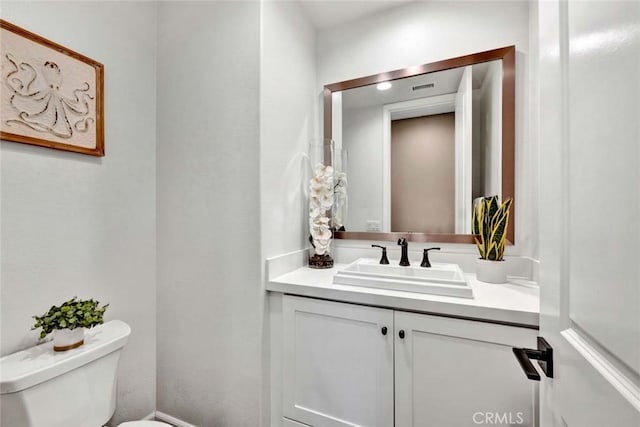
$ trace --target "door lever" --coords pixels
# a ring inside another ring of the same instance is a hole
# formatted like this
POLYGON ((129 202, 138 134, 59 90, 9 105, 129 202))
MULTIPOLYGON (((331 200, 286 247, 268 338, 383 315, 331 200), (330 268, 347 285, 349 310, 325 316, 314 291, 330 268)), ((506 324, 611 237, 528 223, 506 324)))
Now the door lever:
POLYGON ((538 360, 538 364, 547 377, 553 378, 553 349, 543 337, 537 337, 537 350, 525 348, 511 348, 520 365, 528 378, 536 381, 540 381, 540 376, 532 363, 530 359, 534 359, 538 360))

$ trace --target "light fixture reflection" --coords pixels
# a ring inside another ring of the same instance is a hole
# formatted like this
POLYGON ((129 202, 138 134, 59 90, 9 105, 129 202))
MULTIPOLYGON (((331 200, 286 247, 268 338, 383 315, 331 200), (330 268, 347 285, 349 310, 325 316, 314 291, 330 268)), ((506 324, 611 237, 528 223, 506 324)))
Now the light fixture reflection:
POLYGON ((376 88, 381 91, 390 89, 392 86, 393 85, 389 82, 383 82, 377 84, 376 88))

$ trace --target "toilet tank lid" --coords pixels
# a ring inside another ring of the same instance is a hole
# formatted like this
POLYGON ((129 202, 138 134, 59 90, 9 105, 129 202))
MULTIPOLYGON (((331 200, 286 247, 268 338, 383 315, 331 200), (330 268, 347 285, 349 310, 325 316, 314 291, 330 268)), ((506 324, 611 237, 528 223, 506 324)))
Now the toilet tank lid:
POLYGON ((47 342, 0 358, 0 394, 13 393, 26 389, 77 368, 119 349, 125 345, 131 332, 129 325, 119 320, 113 320, 90 329, 86 331, 83 345, 75 349, 62 352, 53 352, 53 341, 47 342))

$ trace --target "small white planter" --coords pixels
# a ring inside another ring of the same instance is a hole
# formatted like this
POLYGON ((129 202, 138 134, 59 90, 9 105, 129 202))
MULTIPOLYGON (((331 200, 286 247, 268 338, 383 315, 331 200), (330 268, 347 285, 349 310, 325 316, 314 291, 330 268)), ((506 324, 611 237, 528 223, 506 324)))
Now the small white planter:
POLYGON ((495 261, 478 258, 476 261, 476 273, 477 279, 484 282, 500 284, 507 282, 507 266, 505 261, 495 261))
POLYGON ((72 330, 70 329, 53 330, 53 334, 54 348, 53 346, 54 351, 64 351, 79 347, 84 343, 84 336, 85 328, 76 328, 72 330))

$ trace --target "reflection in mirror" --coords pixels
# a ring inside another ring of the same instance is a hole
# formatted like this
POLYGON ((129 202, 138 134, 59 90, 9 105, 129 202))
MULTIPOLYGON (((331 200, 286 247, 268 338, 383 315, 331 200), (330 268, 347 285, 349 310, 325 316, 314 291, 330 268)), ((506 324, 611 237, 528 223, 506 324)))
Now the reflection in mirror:
MULTIPOLYGON (((348 183, 346 208, 339 215, 344 232, 335 234, 337 238, 380 239, 394 238, 393 233, 407 234, 414 241, 472 242, 471 223, 473 198, 498 194, 502 198, 513 197, 514 155, 514 128, 515 48, 511 46, 420 66, 329 85, 325 87, 325 138, 333 140, 335 155, 333 160, 336 170, 346 172, 348 183)), ((513 243, 513 220, 507 233, 509 242, 513 243)))
POLYGON ((472 199, 487 195, 501 194, 501 104, 502 60, 497 60, 388 82, 384 87, 370 85, 332 93, 334 148, 350 161, 338 166, 349 176, 348 211, 343 214, 342 224, 348 231, 414 232, 429 233, 471 233, 472 199))

